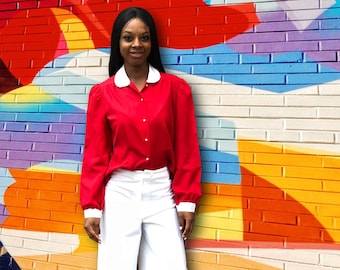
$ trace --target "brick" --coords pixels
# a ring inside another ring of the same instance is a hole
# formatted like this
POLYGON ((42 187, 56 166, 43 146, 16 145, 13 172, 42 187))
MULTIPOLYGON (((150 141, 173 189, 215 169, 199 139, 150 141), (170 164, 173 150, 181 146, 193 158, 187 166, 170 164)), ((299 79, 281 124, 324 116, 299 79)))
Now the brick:
MULTIPOLYGON (((197 112, 197 116, 213 115, 217 117, 221 117, 225 116, 232 117, 245 117, 249 116, 249 108, 244 108, 240 107, 238 108, 227 106, 204 106, 197 105, 195 108, 197 112), (205 113, 200 113, 200 112, 204 112, 205 113)), ((244 119, 240 119, 241 122, 244 119)), ((230 120, 227 122, 230 123, 230 120)))
POLYGON ((288 154, 284 155, 280 154, 260 153, 256 153, 255 156, 255 162, 258 164, 273 164, 285 166, 292 166, 297 167, 295 166, 308 167, 321 167, 322 163, 322 157, 321 157, 310 155, 288 154))
POLYGON ((258 95, 246 96, 248 95, 243 96, 227 95, 220 95, 221 99, 221 105, 233 105, 237 104, 237 106, 262 106, 264 110, 272 108, 273 111, 275 109, 274 108, 283 107, 284 105, 284 97, 280 96, 273 96, 269 95, 269 96, 258 95), (276 107, 271 107, 274 106, 276 107))
POLYGON ((217 262, 217 253, 211 252, 195 252, 187 251, 187 259, 190 263, 190 261, 203 262, 212 264, 216 264, 217 262))
POLYGON ((299 107, 316 107, 314 106, 323 107, 337 107, 340 105, 340 101, 331 96, 308 96, 308 98, 305 97, 307 96, 287 96, 286 99, 286 105, 290 107, 294 106, 299 107))
POLYGON ((196 106, 205 106, 203 105, 210 106, 215 106, 220 104, 220 99, 218 95, 194 95, 193 98, 194 102, 196 106))
POLYGON ((292 42, 286 42, 284 47, 283 45, 282 47, 282 42, 261 43, 259 43, 255 45, 255 49, 257 53, 264 53, 277 52, 275 53, 282 52, 290 52, 295 50, 293 49, 299 48, 300 51, 318 51, 319 49, 318 44, 309 42, 310 41, 294 41, 296 42, 290 41, 292 42))
POLYGON ((72 233, 72 225, 71 223, 57 222, 43 220, 33 219, 30 219, 26 220, 25 228, 29 229, 27 230, 46 231, 51 232, 55 232, 72 233))
POLYGON ((68 266, 71 266, 83 268, 95 269, 96 261, 94 258, 90 258, 85 255, 85 256, 74 255, 68 254, 51 254, 50 257, 50 261, 53 263, 64 265, 66 261, 68 266))
POLYGON ((313 179, 337 180, 336 176, 335 178, 337 168, 325 168, 321 169, 319 168, 305 167, 303 171, 297 167, 289 166, 285 168, 285 176, 290 177, 295 177, 297 176, 302 178, 313 179))
POLYGON ((83 215, 74 215, 74 213, 60 212, 54 211, 52 212, 51 213, 51 218, 49 218, 53 221, 63 222, 67 222, 72 224, 76 223, 81 224, 83 223, 83 219, 84 219, 83 215))
POLYGON ((24 257, 15 257, 15 259, 18 264, 22 270, 29 270, 34 269, 34 262, 30 259, 28 259, 24 257))
POLYGON ((58 269, 58 265, 57 264, 53 264, 48 262, 36 262, 35 267, 36 270, 56 270, 58 269))

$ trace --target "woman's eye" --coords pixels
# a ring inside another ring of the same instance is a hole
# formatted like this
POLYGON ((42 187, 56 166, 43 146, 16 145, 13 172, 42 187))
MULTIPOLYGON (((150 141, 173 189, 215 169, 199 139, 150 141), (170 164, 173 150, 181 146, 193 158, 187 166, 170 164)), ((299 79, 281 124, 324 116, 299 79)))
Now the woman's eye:
POLYGON ((141 40, 144 42, 149 40, 151 38, 147 35, 143 36, 142 36, 141 40))
POLYGON ((132 37, 130 36, 123 36, 123 39, 127 42, 131 42, 132 41, 132 37))

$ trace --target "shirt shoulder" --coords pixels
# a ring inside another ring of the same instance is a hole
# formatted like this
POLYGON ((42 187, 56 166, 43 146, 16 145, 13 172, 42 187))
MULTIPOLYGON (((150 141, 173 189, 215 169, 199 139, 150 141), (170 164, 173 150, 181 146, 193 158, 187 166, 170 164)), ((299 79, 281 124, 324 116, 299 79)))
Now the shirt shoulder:
POLYGON ((90 91, 90 96, 99 96, 103 94, 106 91, 113 88, 113 77, 111 77, 97 84, 93 85, 90 91))
POLYGON ((173 91, 176 91, 177 93, 188 94, 190 95, 191 93, 191 88, 189 84, 183 79, 175 75, 166 73, 161 73, 161 80, 165 81, 165 82, 170 84, 173 91))

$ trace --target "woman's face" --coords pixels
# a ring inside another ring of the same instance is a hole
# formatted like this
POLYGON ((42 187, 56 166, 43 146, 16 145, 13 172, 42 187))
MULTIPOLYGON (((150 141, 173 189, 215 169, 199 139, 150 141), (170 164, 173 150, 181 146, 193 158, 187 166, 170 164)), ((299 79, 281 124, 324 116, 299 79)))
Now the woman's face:
POLYGON ((137 18, 131 20, 126 24, 122 30, 119 43, 120 47, 120 52, 124 60, 124 66, 133 66, 135 67, 147 64, 147 59, 150 53, 151 49, 151 40, 149 28, 147 26, 141 19, 137 18))

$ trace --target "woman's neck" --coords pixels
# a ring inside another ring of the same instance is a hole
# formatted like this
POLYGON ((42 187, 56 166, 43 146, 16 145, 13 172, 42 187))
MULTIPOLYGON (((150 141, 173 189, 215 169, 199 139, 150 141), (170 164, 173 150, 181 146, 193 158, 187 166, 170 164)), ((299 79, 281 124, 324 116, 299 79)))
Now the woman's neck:
POLYGON ((142 66, 134 67, 126 67, 125 65, 125 69, 126 73, 130 80, 131 81, 133 82, 139 91, 140 91, 144 88, 148 75, 149 70, 149 66, 148 65, 141 67, 142 66))

